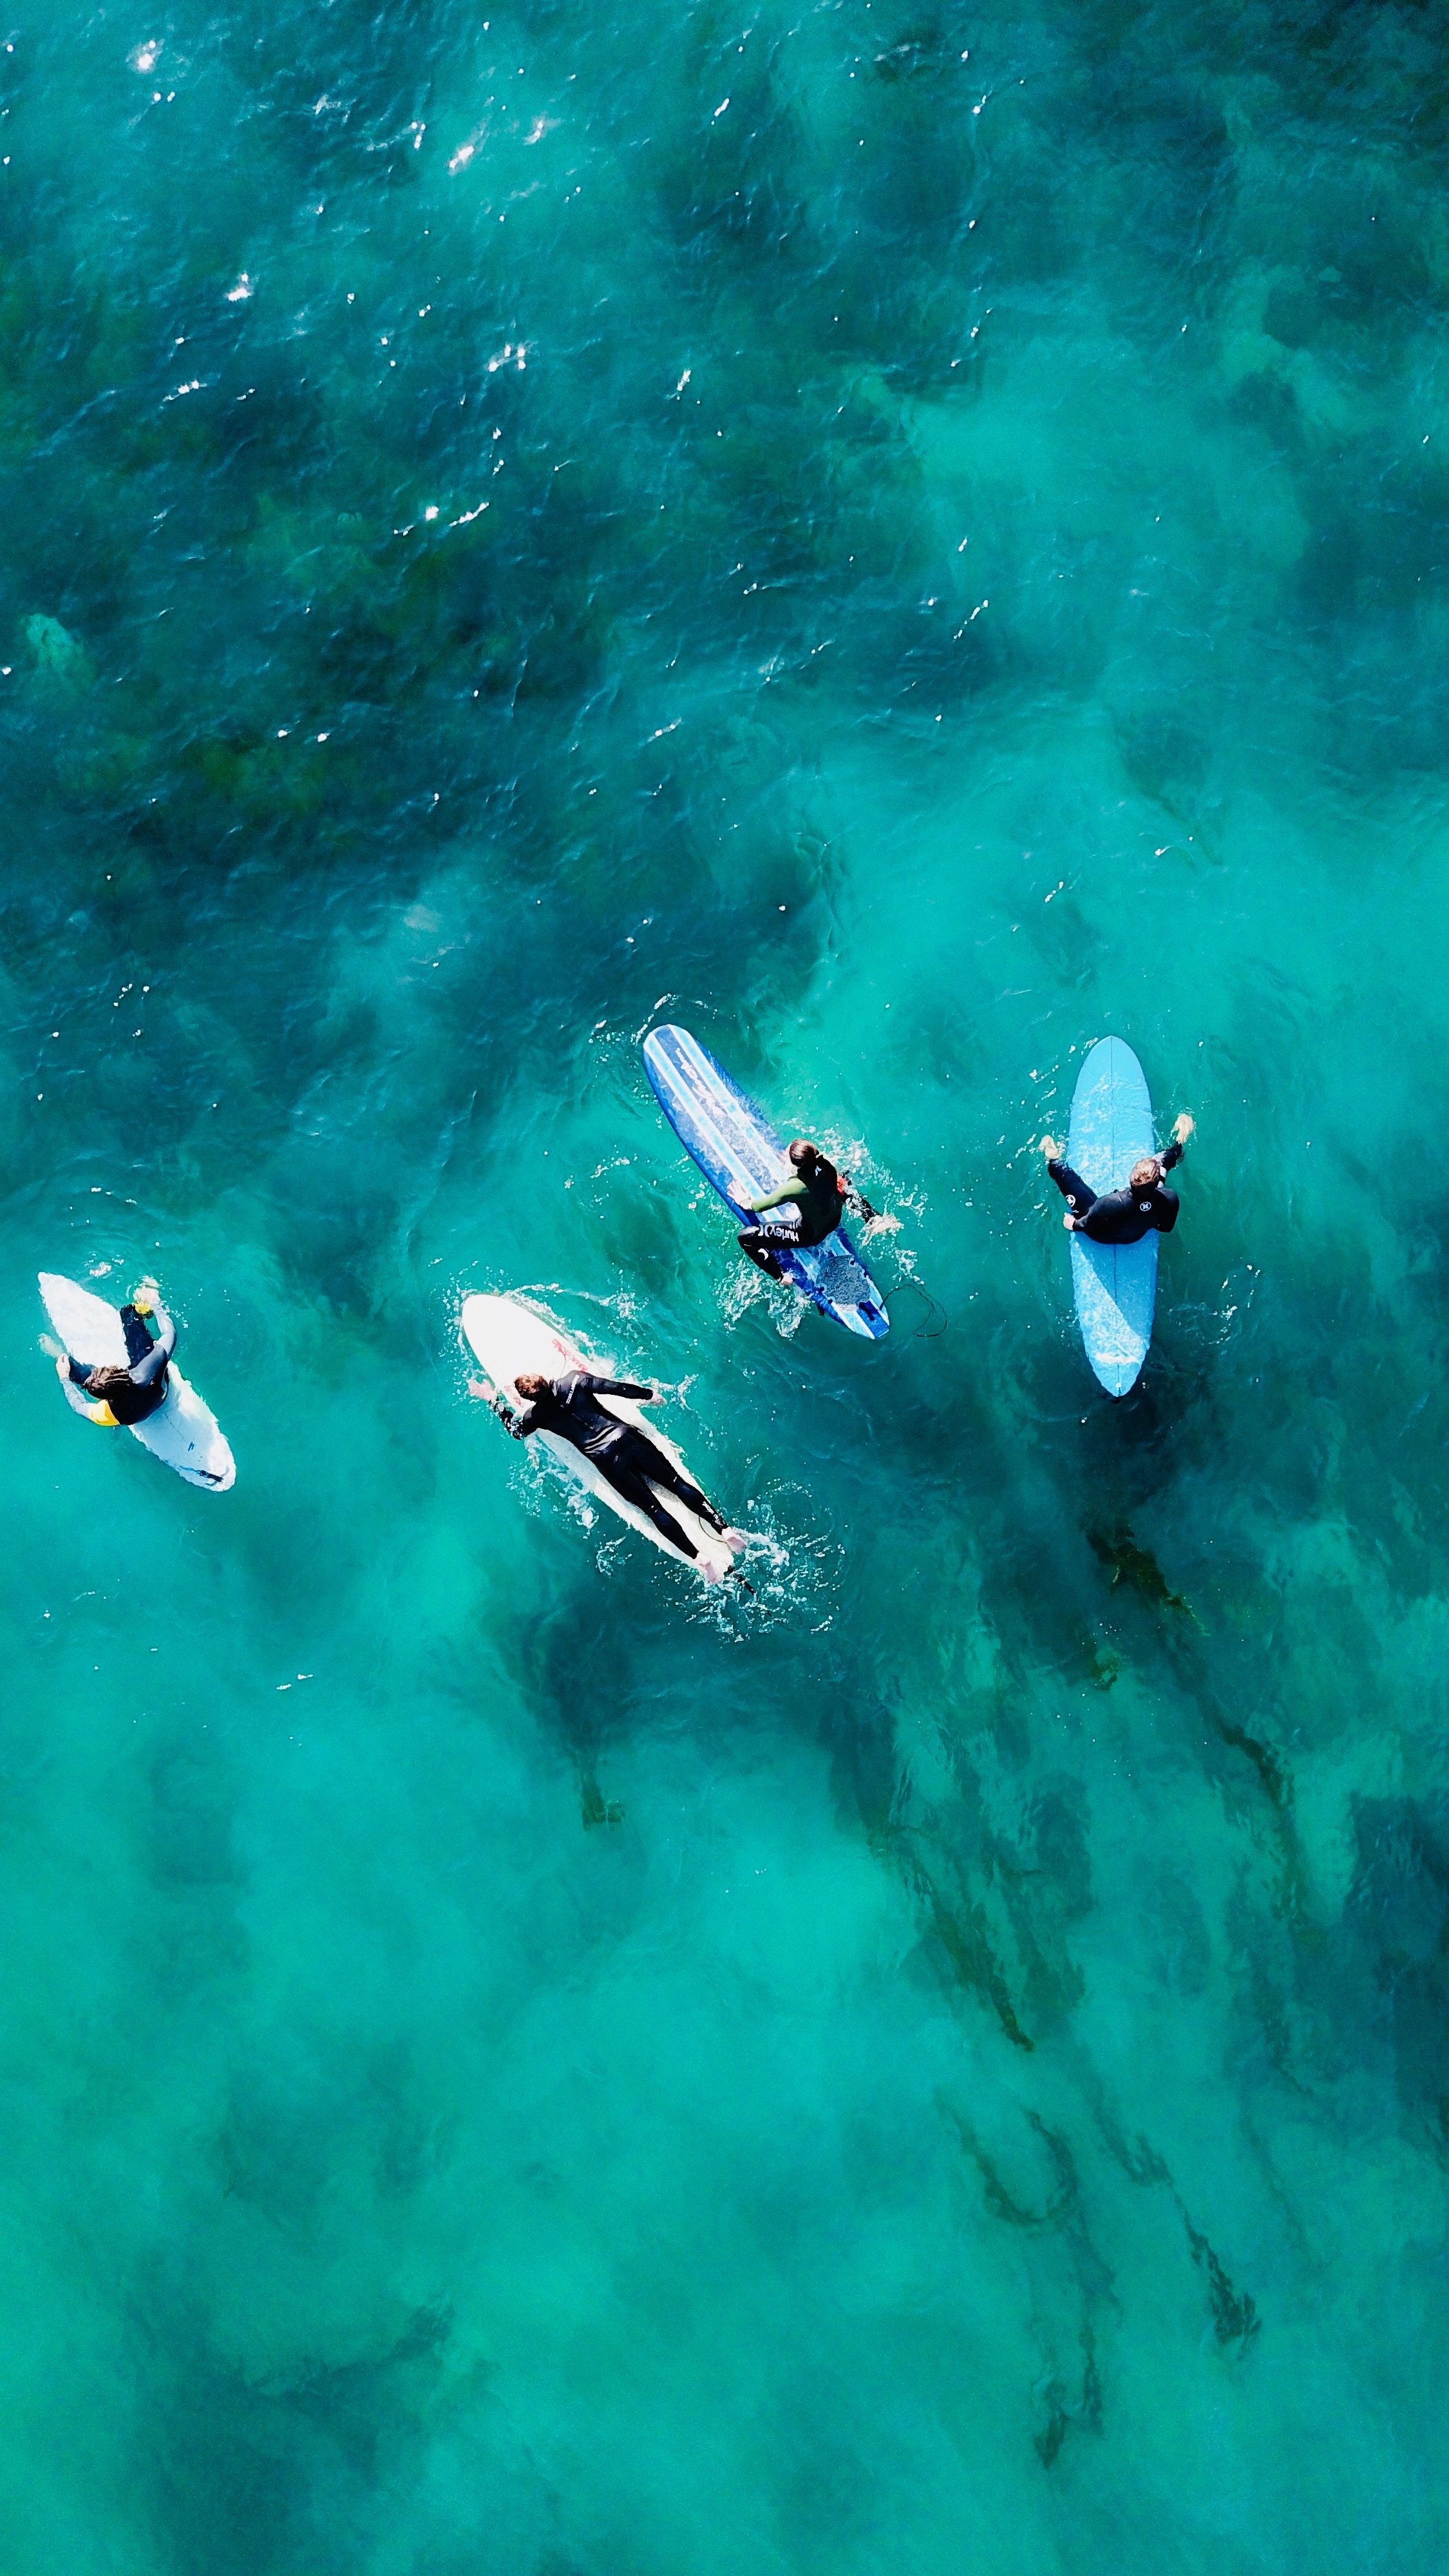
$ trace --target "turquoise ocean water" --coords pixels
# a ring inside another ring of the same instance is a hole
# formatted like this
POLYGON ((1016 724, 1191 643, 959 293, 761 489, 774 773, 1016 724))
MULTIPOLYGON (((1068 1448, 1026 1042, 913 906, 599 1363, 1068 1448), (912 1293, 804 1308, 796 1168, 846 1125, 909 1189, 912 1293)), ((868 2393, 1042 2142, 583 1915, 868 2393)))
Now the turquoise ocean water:
POLYGON ((1449 775, 1449 41, 1419 6, 774 6, 171 5, 18 19, 0 56, 0 728, 4 788, 0 1272, 5 1327, 0 2520, 15 2576, 1413 2576, 1444 2566, 1449 1982, 1443 1108, 1449 775), (667 1422, 721 1503, 759 1532, 755 1603, 721 1607, 653 1549, 584 1515, 465 1398, 461 1297, 516 1287, 667 1395, 667 1422), (841 1146, 900 1229, 876 1245, 896 1329, 868 1349, 751 1275, 652 1105, 635 1043, 655 1015, 691 1025, 782 1120, 841 1146), (1137 1046, 1160 1112, 1197 1114, 1146 1378, 1120 1408, 1094 1390, 1074 1337, 1059 1205, 1033 1149, 1106 1029, 1137 1046), (66 1414, 38 1340, 40 1267, 123 1289, 154 1268, 240 1461, 235 1493, 209 1498, 66 1414))

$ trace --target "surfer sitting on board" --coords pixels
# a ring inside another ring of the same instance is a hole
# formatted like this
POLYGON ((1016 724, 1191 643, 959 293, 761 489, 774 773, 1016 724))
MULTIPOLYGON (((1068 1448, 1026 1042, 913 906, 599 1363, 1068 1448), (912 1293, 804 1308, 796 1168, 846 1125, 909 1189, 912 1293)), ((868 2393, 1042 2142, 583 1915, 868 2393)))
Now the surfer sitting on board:
POLYGON ((1178 1193, 1165 1186, 1165 1176, 1181 1161, 1184 1146, 1195 1126, 1191 1116, 1183 1112, 1174 1123, 1174 1141, 1164 1153, 1143 1157, 1133 1167, 1126 1186, 1098 1195, 1060 1157, 1056 1141, 1048 1136, 1040 1141, 1048 1172, 1069 1203, 1063 1222, 1068 1230, 1080 1230, 1093 1240, 1112 1245, 1131 1245, 1145 1238, 1149 1231, 1171 1232, 1179 1211, 1178 1193))
POLYGON ((706 1498, 640 1428, 607 1411, 596 1399, 609 1394, 647 1403, 655 1398, 652 1388, 575 1369, 553 1380, 527 1371, 513 1381, 526 1409, 515 1414, 487 1382, 470 1382, 470 1392, 487 1402, 513 1438, 525 1439, 535 1432, 548 1431, 579 1449, 621 1497, 644 1513, 665 1539, 691 1559, 697 1559, 698 1549, 651 1488, 662 1484, 735 1552, 746 1543, 742 1533, 729 1529, 706 1498))
POLYGON ((856 1202, 864 1215, 873 1214, 849 1180, 844 1178, 811 1141, 797 1138, 787 1148, 794 1175, 775 1190, 749 1201, 737 1190, 730 1192, 737 1205, 758 1216, 778 1207, 799 1207, 798 1223, 751 1227, 737 1236, 739 1246, 758 1267, 777 1280, 783 1277, 776 1248, 797 1250, 821 1244, 839 1224, 847 1201, 856 1202))
POLYGON ((146 1420, 163 1405, 168 1391, 167 1367, 176 1347, 176 1326, 160 1303, 155 1283, 147 1280, 135 1290, 132 1301, 119 1309, 130 1366, 99 1366, 87 1369, 63 1353, 55 1364, 71 1408, 95 1423, 108 1426, 133 1426, 146 1420), (154 1315, 159 1336, 154 1342, 142 1317, 154 1315))

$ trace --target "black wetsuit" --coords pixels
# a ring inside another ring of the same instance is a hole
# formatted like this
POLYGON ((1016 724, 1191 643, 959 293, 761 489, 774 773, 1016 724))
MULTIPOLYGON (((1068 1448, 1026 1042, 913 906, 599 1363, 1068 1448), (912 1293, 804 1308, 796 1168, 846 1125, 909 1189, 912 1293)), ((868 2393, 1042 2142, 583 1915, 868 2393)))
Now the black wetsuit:
POLYGON ((824 1242, 840 1223, 846 1201, 847 1187, 834 1168, 821 1156, 807 1176, 797 1170, 779 1188, 750 1202, 752 1212, 759 1215, 778 1207, 796 1206, 799 1210, 798 1223, 753 1225, 738 1236, 739 1245, 759 1267, 779 1276, 777 1250, 810 1248, 824 1242))
MULTIPOLYGON (((1161 1177, 1142 1189, 1129 1186, 1098 1195, 1065 1162, 1054 1157, 1047 1164, 1048 1173, 1062 1192, 1078 1222, 1077 1228, 1094 1241, 1125 1246, 1142 1240, 1150 1230, 1169 1233, 1176 1224, 1180 1202, 1176 1192, 1166 1187, 1161 1177)), ((1164 1172, 1173 1169, 1182 1160, 1183 1146, 1174 1141, 1160 1158, 1164 1172)))
MULTIPOLYGON (((128 1303, 120 1309, 129 1366, 129 1386, 114 1386, 105 1400, 116 1423, 130 1427, 147 1419, 163 1405, 168 1391, 168 1364, 176 1345, 175 1326, 161 1308, 155 1309, 161 1328, 160 1338, 153 1341, 147 1325, 134 1306, 128 1303)), ((68 1364, 71 1382, 87 1388, 91 1372, 72 1359, 68 1364)))
POLYGON ((580 1450, 620 1496, 642 1511, 669 1542, 694 1559, 698 1549, 651 1489, 657 1483, 675 1495, 710 1528, 721 1532, 725 1525, 706 1498, 640 1428, 621 1420, 595 1401, 602 1394, 643 1400, 652 1400, 651 1388, 575 1370, 551 1382, 543 1393, 517 1413, 495 1406, 509 1434, 522 1440, 539 1431, 549 1431, 580 1450))

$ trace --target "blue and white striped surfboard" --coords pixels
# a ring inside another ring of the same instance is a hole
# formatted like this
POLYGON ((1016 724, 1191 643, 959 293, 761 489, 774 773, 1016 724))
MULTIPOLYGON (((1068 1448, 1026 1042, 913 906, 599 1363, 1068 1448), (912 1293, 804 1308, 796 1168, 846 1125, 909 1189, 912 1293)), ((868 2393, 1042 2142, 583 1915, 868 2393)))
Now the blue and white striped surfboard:
MULTIPOLYGON (((665 1024, 651 1032, 642 1045, 646 1071, 664 1114, 737 1223, 747 1223, 729 1192, 736 1185, 746 1199, 763 1196, 791 1175, 783 1139, 696 1038, 680 1027, 665 1024)), ((783 1275, 819 1309, 859 1336, 877 1340, 885 1335, 890 1324, 876 1284, 843 1230, 838 1228, 820 1244, 797 1251, 775 1246, 783 1275)))

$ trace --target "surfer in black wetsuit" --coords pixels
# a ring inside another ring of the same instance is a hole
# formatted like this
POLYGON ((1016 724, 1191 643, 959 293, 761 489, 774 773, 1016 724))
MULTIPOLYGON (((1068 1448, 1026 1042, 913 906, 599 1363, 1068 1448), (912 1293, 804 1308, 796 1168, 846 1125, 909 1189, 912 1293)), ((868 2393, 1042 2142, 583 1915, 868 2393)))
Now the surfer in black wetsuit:
POLYGON ((1061 1159, 1055 1139, 1043 1137, 1040 1148, 1047 1158, 1047 1171, 1069 1203, 1063 1222, 1068 1230, 1081 1231, 1094 1241, 1127 1246, 1143 1239, 1149 1231, 1170 1232, 1176 1224, 1180 1203, 1176 1192, 1165 1186, 1165 1176, 1181 1161, 1185 1143, 1193 1132, 1194 1120, 1185 1112, 1175 1120, 1172 1143, 1164 1153, 1144 1157, 1134 1165, 1125 1187, 1098 1195, 1061 1159))
POLYGON ((617 1493, 646 1515, 663 1537, 692 1560, 699 1557, 695 1544, 652 1489, 657 1484, 673 1494, 734 1552, 745 1544, 744 1534, 729 1528, 703 1494, 641 1429, 605 1409, 597 1399, 608 1394, 644 1402, 654 1401, 654 1389, 577 1369, 552 1380, 536 1373, 524 1373, 513 1382, 525 1408, 515 1413, 486 1381, 470 1383, 470 1391, 488 1403, 511 1436, 522 1440, 541 1430, 556 1434, 584 1454, 617 1493))
POLYGON ((176 1326, 160 1303, 155 1283, 146 1280, 120 1312, 129 1364, 126 1368, 109 1365, 86 1369, 63 1353, 57 1361, 57 1371, 72 1408, 99 1425, 131 1427, 144 1421, 164 1404, 168 1390, 168 1365, 176 1347, 176 1326), (154 1316, 159 1336, 154 1341, 143 1317, 154 1316))
POLYGON ((783 1277, 776 1248, 799 1249, 819 1245, 838 1227, 847 1203, 854 1203, 864 1216, 874 1215, 866 1202, 811 1141, 797 1138, 787 1148, 793 1176, 772 1192, 748 1201, 735 1192, 736 1204, 758 1216, 777 1208, 798 1207, 798 1222, 752 1227, 738 1235, 739 1246, 756 1265, 776 1280, 783 1277))

